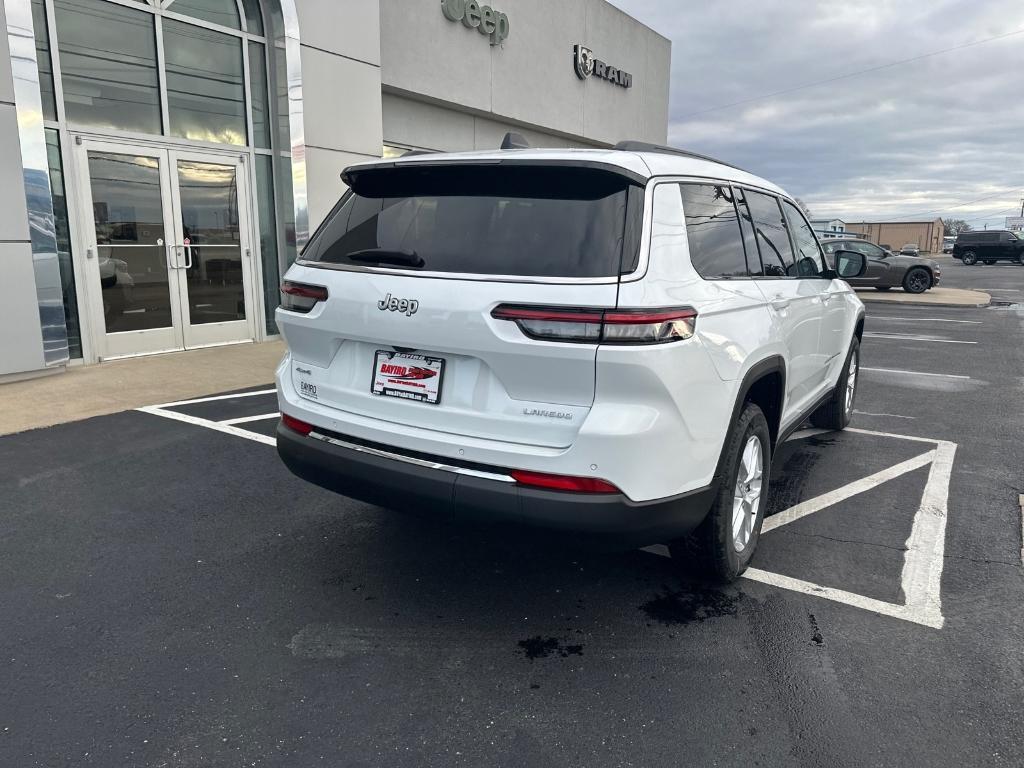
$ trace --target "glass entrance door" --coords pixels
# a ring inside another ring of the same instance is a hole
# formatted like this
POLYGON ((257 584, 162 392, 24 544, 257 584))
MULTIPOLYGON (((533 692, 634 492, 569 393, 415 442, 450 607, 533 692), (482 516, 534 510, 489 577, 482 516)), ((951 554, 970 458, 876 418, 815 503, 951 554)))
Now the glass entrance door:
POLYGON ((252 260, 250 256, 246 168, 238 156, 133 147, 85 140, 79 155, 79 169, 87 183, 83 192, 83 214, 89 223, 85 247, 89 305, 99 357, 104 359, 243 341, 254 339, 252 260))

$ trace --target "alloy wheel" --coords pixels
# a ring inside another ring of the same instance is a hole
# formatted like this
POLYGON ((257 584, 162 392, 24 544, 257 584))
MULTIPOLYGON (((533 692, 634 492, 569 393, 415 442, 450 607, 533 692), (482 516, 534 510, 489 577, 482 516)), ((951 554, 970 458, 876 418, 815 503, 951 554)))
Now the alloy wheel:
POLYGON ((845 392, 845 409, 847 414, 851 414, 854 404, 857 381, 859 370, 859 353, 855 350, 851 357, 845 392))
POLYGON ((741 553, 747 548, 753 535, 761 500, 763 481, 763 452, 761 442, 757 435, 753 435, 748 438, 741 455, 735 487, 732 520, 733 545, 736 552, 741 553))

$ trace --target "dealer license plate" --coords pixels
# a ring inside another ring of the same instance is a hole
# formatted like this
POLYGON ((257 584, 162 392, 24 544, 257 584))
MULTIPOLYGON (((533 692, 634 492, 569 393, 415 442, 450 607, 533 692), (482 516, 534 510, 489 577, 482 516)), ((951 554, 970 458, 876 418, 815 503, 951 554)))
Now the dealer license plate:
POLYGON ((375 356, 371 393, 376 395, 403 398, 431 404, 439 403, 445 363, 444 359, 382 350, 377 350, 375 356))

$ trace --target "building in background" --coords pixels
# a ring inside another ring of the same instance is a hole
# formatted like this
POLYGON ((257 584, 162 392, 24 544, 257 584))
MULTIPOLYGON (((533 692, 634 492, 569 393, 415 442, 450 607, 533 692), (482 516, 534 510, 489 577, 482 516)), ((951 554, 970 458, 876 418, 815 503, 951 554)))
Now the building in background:
POLYGON ((847 227, 844 221, 837 219, 829 220, 812 220, 810 223, 813 230, 817 233, 829 236, 838 236, 846 233, 847 227))
POLYGON ((0 381, 113 358, 273 338, 280 276, 343 191, 340 172, 352 163, 417 149, 456 150, 497 147, 507 130, 520 131, 536 146, 606 146, 625 138, 666 142, 671 48, 668 40, 602 0, 561 3, 503 0, 498 9, 452 0, 0 0, 7 35, 0 46, 0 366, 0 381))
POLYGON ((942 253, 944 226, 940 218, 928 221, 902 222, 847 222, 846 229, 848 234, 862 236, 869 241, 879 245, 887 245, 896 250, 907 244, 917 244, 922 253, 942 253))
POLYGON ((1024 231, 1024 216, 1017 216, 1013 217, 1006 217, 1005 228, 1012 231, 1024 231))

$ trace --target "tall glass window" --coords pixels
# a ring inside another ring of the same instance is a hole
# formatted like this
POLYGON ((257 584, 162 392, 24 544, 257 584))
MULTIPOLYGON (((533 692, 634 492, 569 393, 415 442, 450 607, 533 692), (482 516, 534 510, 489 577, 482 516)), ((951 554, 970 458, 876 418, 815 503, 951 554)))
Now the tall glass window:
POLYGON ((279 302, 279 286, 282 270, 295 259, 295 214, 293 205, 288 83, 283 18, 278 0, 136 0, 132 3, 103 0, 31 0, 64 301, 72 357, 81 356, 82 349, 65 184, 61 147, 67 149, 79 129, 133 141, 148 135, 169 140, 239 148, 251 158, 252 207, 264 278, 264 299, 268 334, 278 333, 272 316, 279 302), (56 29, 51 40, 49 25, 56 29))
POLYGON ((166 61, 167 95, 171 135, 197 141, 246 145, 245 91, 241 40, 232 36, 165 18, 163 25, 164 52, 166 61))
POLYGON ((132 132, 158 134, 161 130, 161 109, 154 18, 150 13, 99 0, 54 0, 66 116, 69 123, 132 132))

